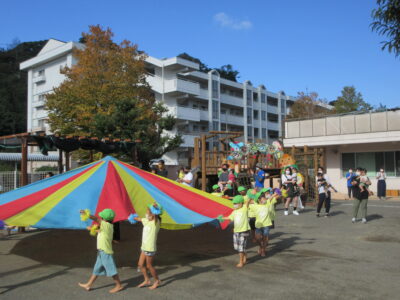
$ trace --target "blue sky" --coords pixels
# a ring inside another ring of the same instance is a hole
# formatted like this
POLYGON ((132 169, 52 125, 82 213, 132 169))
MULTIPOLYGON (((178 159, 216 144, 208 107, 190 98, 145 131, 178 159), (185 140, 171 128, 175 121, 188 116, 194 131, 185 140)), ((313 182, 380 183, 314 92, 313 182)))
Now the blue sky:
POLYGON ((370 30, 371 12, 375 5, 375 0, 272 0, 246 1, 204 0, 200 1, 178 0, 159 1, 85 0, 53 1, 49 0, 21 1, 16 0, 2 2, 0 42, 3 47, 17 37, 20 41, 32 41, 53 38, 67 41, 79 39, 81 32, 86 31, 92 23, 112 28, 116 40, 129 39, 150 55, 161 58, 174 56, 184 51, 199 58, 209 66, 216 67, 231 63, 240 73, 240 81, 251 80, 254 85, 264 84, 271 91, 285 90, 286 94, 295 95, 300 91, 315 91, 323 98, 330 100, 336 99, 344 85, 354 85, 362 94, 365 100, 374 105, 382 103, 390 107, 400 106, 400 59, 396 59, 393 54, 381 51, 380 42, 385 39, 370 30))

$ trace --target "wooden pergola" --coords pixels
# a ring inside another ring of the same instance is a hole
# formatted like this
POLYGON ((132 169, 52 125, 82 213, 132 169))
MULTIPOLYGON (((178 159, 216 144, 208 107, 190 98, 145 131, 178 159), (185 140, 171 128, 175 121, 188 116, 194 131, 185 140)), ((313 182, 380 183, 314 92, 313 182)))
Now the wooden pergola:
MULTIPOLYGON (((37 138, 54 137, 63 139, 64 143, 69 141, 76 143, 87 141, 91 141, 96 142, 97 145, 104 146, 117 143, 131 143, 135 144, 141 142, 140 140, 133 141, 129 139, 118 139, 104 138, 100 140, 96 137, 89 137, 81 136, 77 137, 73 136, 47 135, 43 133, 25 132, 27 133, 22 133, 4 136, 0 136, 0 145, 16 148, 21 147, 21 186, 28 185, 28 147, 38 147, 37 138)), ((56 146, 58 153, 58 167, 59 173, 63 173, 63 155, 65 159, 65 170, 70 171, 70 155, 72 151, 66 151, 56 146)), ((137 156, 136 151, 136 147, 134 147, 134 151, 132 151, 132 155, 133 161, 136 161, 137 156)), ((93 161, 93 150, 90 150, 90 160, 93 161)))

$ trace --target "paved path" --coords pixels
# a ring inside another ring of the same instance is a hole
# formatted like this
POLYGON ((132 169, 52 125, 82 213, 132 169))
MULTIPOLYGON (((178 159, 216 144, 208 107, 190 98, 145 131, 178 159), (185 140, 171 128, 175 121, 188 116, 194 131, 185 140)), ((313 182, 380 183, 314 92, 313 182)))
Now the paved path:
POLYGON ((112 284, 109 278, 100 278, 91 292, 85 292, 77 286, 77 282, 87 280, 95 259, 95 240, 87 232, 79 231, 57 230, 35 232, 0 239, 0 299, 111 299, 206 299, 400 299, 400 202, 371 202, 369 208, 369 220, 367 224, 351 224, 351 207, 349 202, 337 201, 332 208, 332 218, 316 218, 314 211, 309 208, 299 216, 283 216, 283 211, 279 209, 276 228, 273 232, 268 256, 263 259, 257 257, 255 246, 249 248, 249 264, 240 270, 235 268, 237 256, 232 249, 232 239, 230 230, 223 231, 207 226, 185 231, 160 231, 157 268, 165 285, 154 291, 134 288, 142 279, 135 267, 138 256, 141 226, 122 226, 123 241, 114 248, 121 277, 127 288, 118 294, 111 296, 107 293, 112 284))

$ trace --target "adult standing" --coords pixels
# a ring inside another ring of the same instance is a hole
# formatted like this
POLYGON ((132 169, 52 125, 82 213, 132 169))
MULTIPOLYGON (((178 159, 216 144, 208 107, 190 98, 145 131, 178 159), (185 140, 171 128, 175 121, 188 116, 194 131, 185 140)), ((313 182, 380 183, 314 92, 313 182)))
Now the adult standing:
MULTIPOLYGON (((357 220, 358 212, 360 211, 362 220, 362 224, 367 222, 366 218, 367 212, 367 205, 368 201, 369 193, 367 189, 361 189, 360 186, 360 176, 365 176, 366 172, 365 169, 361 168, 357 168, 356 175, 353 179, 352 183, 353 187, 354 196, 353 205, 353 216, 352 221, 354 224, 357 220)), ((372 184, 371 183, 368 177, 365 183, 368 185, 372 184)))
POLYGON ((158 167, 156 171, 156 174, 160 176, 165 177, 167 178, 168 176, 168 172, 165 166, 165 164, 164 160, 160 160, 158 163, 158 167))
MULTIPOLYGON (((281 181, 282 185, 284 186, 287 191, 287 195, 288 195, 285 200, 285 209, 284 214, 286 217, 289 213, 289 205, 292 201, 295 195, 294 190, 294 182, 292 178, 292 172, 290 167, 286 167, 285 170, 284 174, 282 174, 281 181)), ((293 202, 293 214, 295 215, 299 215, 298 211, 297 210, 297 202, 293 202)))
MULTIPOLYGON (((329 177, 325 172, 324 168, 320 166, 318 169, 316 179, 317 185, 318 183, 318 175, 322 175, 322 178, 325 180, 327 187, 329 187, 336 191, 336 190, 331 184, 329 177)), ((325 203, 330 203, 331 201, 331 191, 328 189, 326 194, 326 198, 325 203)))
POLYGON ((353 188, 352 182, 353 178, 355 175, 353 172, 352 168, 350 168, 348 172, 349 173, 346 173, 347 184, 348 196, 348 200, 350 200, 354 197, 353 188))
POLYGON ((380 200, 385 200, 386 196, 386 173, 385 173, 383 168, 381 168, 379 172, 376 174, 377 184, 377 193, 380 200))

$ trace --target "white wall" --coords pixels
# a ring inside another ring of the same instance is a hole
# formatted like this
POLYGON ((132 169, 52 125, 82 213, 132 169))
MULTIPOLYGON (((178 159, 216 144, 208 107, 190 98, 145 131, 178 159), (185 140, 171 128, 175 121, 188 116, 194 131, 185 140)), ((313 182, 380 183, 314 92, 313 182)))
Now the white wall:
MULTIPOLYGON (((346 178, 342 177, 341 166, 341 154, 348 152, 368 152, 391 151, 400 151, 400 143, 393 143, 389 142, 387 143, 376 143, 352 145, 335 146, 326 148, 326 170, 330 180, 333 186, 341 193, 347 193, 347 183, 346 178)), ((400 177, 390 177, 386 179, 387 189, 396 190, 400 190, 400 177)), ((370 188, 376 195, 377 189, 377 181, 374 176, 370 176, 372 183, 370 188)), ((357 167, 364 167, 362 166, 354 166, 357 167)))

